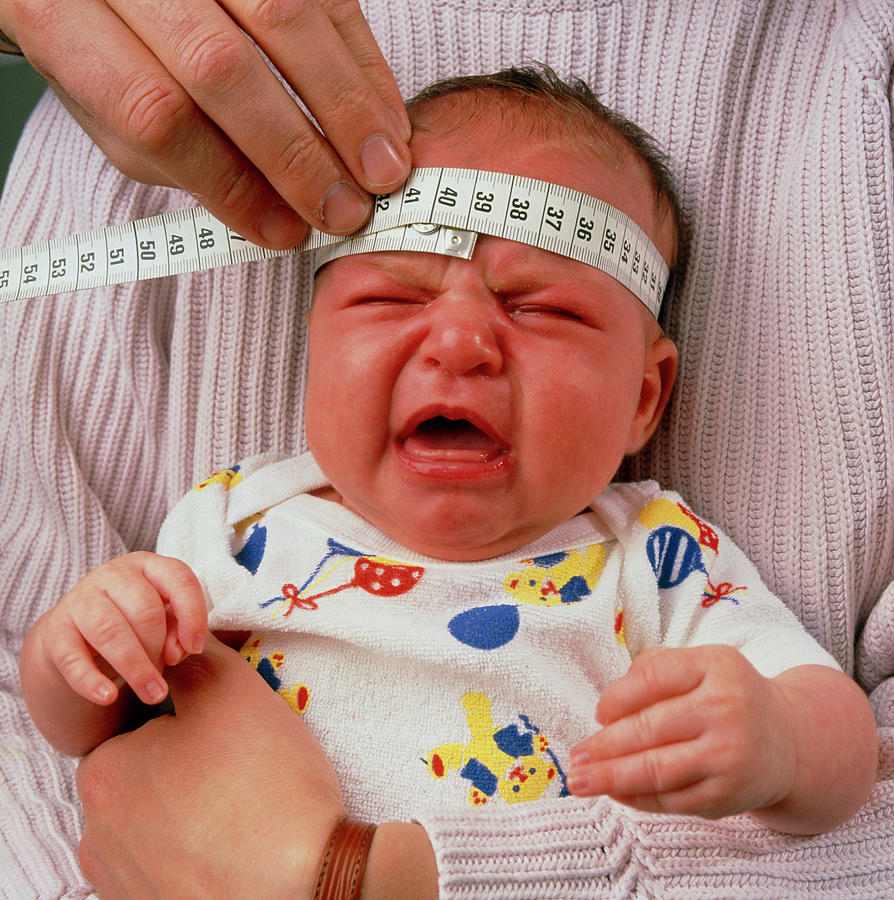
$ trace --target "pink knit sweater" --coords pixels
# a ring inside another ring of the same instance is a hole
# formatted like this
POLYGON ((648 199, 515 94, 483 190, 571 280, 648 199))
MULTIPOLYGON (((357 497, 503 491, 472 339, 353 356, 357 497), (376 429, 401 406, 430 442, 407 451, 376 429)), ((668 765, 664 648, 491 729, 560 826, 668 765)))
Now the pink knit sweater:
MULTIPOLYGON (((685 222, 685 274, 668 305, 666 326, 683 351, 681 376, 663 430, 628 472, 678 490, 736 540, 808 629, 870 691, 880 724, 881 764, 877 788, 862 814, 832 833, 808 839, 777 835, 741 817, 714 823, 633 813, 604 799, 555 801, 465 812, 418 809, 438 855, 442 897, 520 898, 894 896, 894 363, 894 168, 891 125, 894 18, 890 0, 741 0, 734 4, 686 0, 412 0, 367 0, 370 22, 406 94, 444 75, 490 70, 531 57, 590 80, 605 100, 646 127, 667 147, 680 184, 685 222)), ((186 488, 209 472, 262 450, 302 450, 304 305, 310 280, 306 259, 290 257, 223 270, 10 305, 0 310, 0 447, 4 495, 0 550, 0 895, 13 899, 90 896, 74 856, 80 827, 72 763, 55 755, 31 727, 21 700, 16 659, 27 626, 88 568, 130 548, 151 548, 164 513, 186 488)), ((23 138, 0 208, 0 247, 14 245, 184 207, 189 199, 177 192, 133 184, 114 170, 51 96, 42 101, 23 138)))

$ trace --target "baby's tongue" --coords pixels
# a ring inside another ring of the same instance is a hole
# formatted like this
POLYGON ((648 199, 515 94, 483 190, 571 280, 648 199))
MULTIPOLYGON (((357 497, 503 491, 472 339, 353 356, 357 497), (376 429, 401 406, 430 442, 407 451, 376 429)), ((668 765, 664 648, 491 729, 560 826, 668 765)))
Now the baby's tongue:
POLYGON ((407 453, 422 459, 449 459, 454 461, 487 462, 497 457, 502 449, 487 435, 467 420, 450 420, 443 417, 435 417, 424 422, 404 440, 404 448, 407 453))

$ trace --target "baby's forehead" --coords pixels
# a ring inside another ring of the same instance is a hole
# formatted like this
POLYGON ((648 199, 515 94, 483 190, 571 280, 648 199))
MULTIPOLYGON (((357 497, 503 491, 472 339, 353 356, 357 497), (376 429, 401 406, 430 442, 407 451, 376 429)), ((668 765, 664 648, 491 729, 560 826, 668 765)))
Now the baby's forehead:
POLYGON ((582 153, 594 155, 612 167, 625 167, 640 160, 638 153, 616 127, 606 120, 587 110, 575 109, 544 96, 522 95, 513 91, 492 89, 478 91, 472 90, 442 95, 407 107, 414 131, 412 141, 421 137, 452 137, 461 132, 484 132, 488 142, 477 146, 478 152, 485 158, 489 147, 496 143, 541 141, 553 143, 557 152, 568 151, 579 158, 582 153))
POLYGON ((522 156, 534 161, 534 169, 548 167, 552 173, 529 171, 532 176, 555 181, 556 164, 565 177, 574 178, 574 188, 609 200, 619 186, 638 199, 637 223, 652 234, 671 264, 676 262, 679 220, 678 204, 665 154, 655 140, 640 127, 592 97, 592 104, 543 93, 528 94, 492 85, 438 95, 407 106, 414 130, 410 145, 418 164, 426 165, 433 146, 450 148, 447 154, 436 153, 440 165, 474 165, 488 170, 497 158, 504 164, 522 156), (458 152, 456 160, 449 154, 458 152))
MULTIPOLYGON (((514 240, 488 235, 478 235, 473 257, 477 259, 486 258, 488 274, 496 281, 554 282, 579 279, 582 264, 565 256, 514 240)), ((430 282, 440 278, 454 257, 439 254, 410 251, 381 251, 346 256, 328 263, 322 270, 331 269, 337 272, 341 269, 355 271, 361 268, 371 272, 379 272, 409 282, 430 282)))

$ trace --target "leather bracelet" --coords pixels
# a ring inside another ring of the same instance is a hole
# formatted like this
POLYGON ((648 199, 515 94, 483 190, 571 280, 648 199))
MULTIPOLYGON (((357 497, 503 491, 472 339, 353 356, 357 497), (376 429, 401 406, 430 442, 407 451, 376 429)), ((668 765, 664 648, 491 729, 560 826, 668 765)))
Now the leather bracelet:
POLYGON ((24 53, 18 45, 1 30, 0 31, 0 53, 25 57, 24 53))
POLYGON ((322 859, 312 900, 358 900, 373 835, 377 826, 344 816, 339 821, 333 831, 322 859))

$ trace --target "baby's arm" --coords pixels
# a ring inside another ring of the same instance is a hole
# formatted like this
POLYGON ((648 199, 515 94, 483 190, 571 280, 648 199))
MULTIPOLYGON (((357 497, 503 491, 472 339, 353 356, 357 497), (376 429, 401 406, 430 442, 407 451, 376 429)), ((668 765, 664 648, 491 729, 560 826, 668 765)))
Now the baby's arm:
POLYGON ((712 819, 745 811, 776 830, 803 835, 828 830, 858 812, 872 790, 877 766, 877 740, 874 719, 864 692, 850 679, 838 670, 818 665, 800 666, 766 679, 733 647, 709 646, 646 651, 635 659, 630 671, 606 690, 597 707, 597 719, 604 728, 572 749, 568 788, 577 795, 607 794, 641 810, 701 815, 712 819))
POLYGON ((20 664, 23 693, 33 719, 47 740, 63 753, 82 756, 122 729, 135 697, 153 706, 167 695, 167 685, 160 674, 166 665, 176 665, 189 653, 201 652, 208 620, 202 589, 190 568, 179 560, 139 551, 113 560, 90 572, 30 629, 23 646, 20 664))

